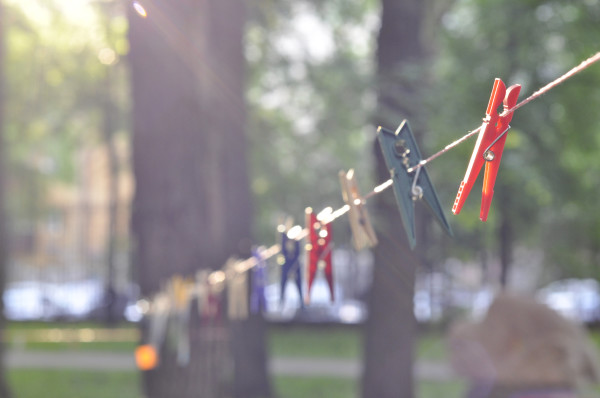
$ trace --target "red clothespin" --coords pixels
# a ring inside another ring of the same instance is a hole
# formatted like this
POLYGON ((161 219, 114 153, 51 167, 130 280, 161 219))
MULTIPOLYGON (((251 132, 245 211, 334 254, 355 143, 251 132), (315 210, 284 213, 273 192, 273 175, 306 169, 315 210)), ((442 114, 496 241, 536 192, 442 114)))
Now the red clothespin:
POLYGON ((330 289, 330 295, 332 302, 334 299, 333 273, 332 271, 332 245, 331 240, 332 236, 331 223, 327 222, 326 217, 328 213, 324 211, 315 216, 311 207, 305 210, 306 218, 306 227, 308 232, 306 248, 307 266, 307 293, 305 297, 307 305, 310 300, 310 292, 318 268, 322 268, 330 289))
POLYGON ((494 193, 493 189, 498 171, 506 138, 513 112, 506 113, 516 105, 521 86, 517 84, 507 88, 501 79, 496 78, 486 112, 483 124, 480 129, 477 141, 464 178, 460 185, 452 210, 453 214, 459 214, 475 182, 484 162, 486 163, 483 183, 480 219, 486 222, 494 193), (499 115, 498 108, 502 102, 504 106, 503 113, 499 115))

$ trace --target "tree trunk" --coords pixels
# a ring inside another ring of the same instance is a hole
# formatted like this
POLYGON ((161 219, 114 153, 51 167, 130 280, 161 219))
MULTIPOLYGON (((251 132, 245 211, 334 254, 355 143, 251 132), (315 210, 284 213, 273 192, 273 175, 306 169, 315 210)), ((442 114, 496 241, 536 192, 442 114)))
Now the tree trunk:
POLYGON ((507 195, 503 195, 504 197, 497 207, 499 214, 500 221, 499 222, 498 234, 500 246, 499 248, 500 266, 500 286, 504 291, 508 286, 510 267, 512 261, 513 245, 514 241, 512 219, 510 215, 510 200, 507 195))
MULTIPOLYGON (((366 398, 375 397, 387 398, 414 397, 413 375, 414 345, 416 329, 416 323, 413 312, 414 281, 418 261, 408 246, 406 235, 401 227, 401 221, 392 191, 388 190, 377 198, 374 220, 379 227, 378 231, 379 245, 374 249, 375 263, 372 286, 368 299, 369 317, 366 324, 364 370, 362 388, 362 396, 366 398)), ((389 178, 389 170, 383 165, 378 175, 383 178, 389 178)), ((378 165, 382 166, 383 160, 378 152, 378 165)))
MULTIPOLYGON (((130 12, 130 33, 133 94, 133 161, 136 189, 132 212, 132 226, 134 237, 134 259, 143 295, 148 296, 160 289, 162 283, 173 274, 192 276, 200 268, 219 269, 231 255, 250 255, 251 206, 246 159, 243 38, 245 14, 242 0, 187 0, 155 1, 142 2, 147 12, 147 19, 130 12)), ((220 397, 232 395, 250 397, 267 397, 271 395, 267 377, 263 321, 259 318, 228 324, 201 322, 195 310, 190 316, 190 363, 184 367, 177 366, 173 353, 165 352, 157 369, 146 373, 143 380, 148 397, 220 397), (232 386, 232 368, 235 376, 232 386)))
MULTIPOLYGON (((365 367, 363 378, 362 393, 364 397, 396 397, 410 398, 414 396, 413 369, 416 323, 413 311, 413 299, 416 268, 422 261, 409 248, 392 192, 388 190, 377 198, 375 218, 380 234, 380 244, 374 249, 375 261, 373 283, 368 302, 369 316, 366 327, 365 346, 365 367)), ((375 122, 393 130, 407 117, 418 132, 423 130, 421 93, 424 81, 423 69, 425 56, 421 33, 426 14, 424 1, 418 0, 397 1, 393 0, 382 0, 382 20, 378 40, 377 59, 378 105, 375 122)), ((383 181, 389 178, 389 172, 376 143, 378 179, 383 181)), ((419 240, 423 237, 423 228, 417 223, 419 240)))
POLYGON ((106 308, 106 322, 110 324, 114 324, 118 318, 116 303, 117 292, 115 286, 115 280, 116 272, 115 268, 116 236, 116 227, 118 219, 119 177, 119 164, 116 146, 114 141, 115 123, 117 111, 113 103, 112 92, 112 66, 106 66, 106 74, 104 78, 104 91, 102 100, 103 106, 103 139, 106 147, 108 168, 107 178, 108 212, 108 219, 106 243, 106 257, 107 271, 105 292, 106 308))
MULTIPOLYGON (((0 105, 0 292, 3 292, 6 284, 6 272, 8 265, 8 248, 7 217, 5 203, 5 178, 4 174, 5 168, 4 118, 5 89, 4 76, 5 46, 5 34, 4 23, 5 15, 3 5, 0 1, 0 105)), ((4 309, 3 300, 0 300, 0 398, 10 398, 12 395, 8 387, 6 376, 6 368, 4 362, 5 354, 5 347, 4 342, 7 341, 4 337, 5 326, 4 309)))

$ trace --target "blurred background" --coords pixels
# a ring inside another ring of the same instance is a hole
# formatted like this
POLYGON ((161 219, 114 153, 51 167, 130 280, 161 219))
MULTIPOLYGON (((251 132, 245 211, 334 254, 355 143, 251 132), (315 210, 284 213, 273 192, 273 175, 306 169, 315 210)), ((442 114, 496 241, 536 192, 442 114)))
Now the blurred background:
MULTIPOLYGON (((600 32, 600 1, 592 0, 578 2, 501 0, 407 1, 397 0, 294 0, 208 1, 180 1, 175 8, 160 1, 74 0, 2 0, 2 116, 5 230, 4 249, 5 383, 16 397, 60 396, 125 397, 154 396, 133 362, 133 348, 145 338, 144 308, 139 304, 176 272, 188 277, 201 268, 217 269, 229 255, 247 253, 236 241, 215 254, 181 266, 164 262, 160 271, 144 264, 143 222, 148 203, 134 197, 148 180, 167 181, 162 171, 148 177, 149 166, 167 170, 168 157, 154 157, 141 128, 143 119, 139 87, 157 60, 188 53, 201 60, 215 50, 198 38, 195 24, 180 24, 172 15, 198 15, 197 26, 209 20, 217 27, 236 23, 243 36, 240 65, 243 111, 223 112, 235 122, 240 135, 227 135, 220 145, 236 147, 245 158, 218 160, 211 168, 234 167, 247 181, 218 179, 224 185, 247 186, 248 206, 243 204, 245 240, 268 246, 279 241, 275 227, 290 214, 301 225, 305 207, 343 206, 337 172, 355 168, 361 192, 368 192, 387 177, 377 173, 376 124, 393 130, 407 117, 426 157, 480 125, 495 77, 522 85, 521 100, 597 51, 600 32), (143 54, 158 32, 164 34, 173 53, 143 54), (131 228, 134 210, 138 211, 138 227, 131 228)), ((269 261, 263 336, 269 361, 270 394, 282 397, 329 397, 378 396, 363 384, 380 383, 361 372, 369 364, 369 322, 374 302, 371 292, 408 292, 409 312, 394 312, 403 298, 392 295, 377 312, 411 328, 388 346, 409 344, 407 371, 414 386, 396 390, 388 396, 463 397, 468 383, 452 371, 444 341, 449 325, 458 318, 481 319, 500 289, 527 294, 577 324, 583 324, 600 345, 600 267, 600 156, 600 66, 594 66, 514 113, 488 222, 478 221, 478 185, 460 215, 450 217, 450 209, 473 148, 474 138, 427 166, 455 235, 446 237, 422 204, 416 205, 419 246, 411 253, 397 224, 390 226, 390 196, 370 209, 383 234, 402 254, 386 261, 401 270, 398 285, 385 288, 374 274, 385 261, 369 250, 353 250, 348 220, 342 217, 333 224, 336 302, 331 303, 326 282, 318 276, 313 287, 311 305, 304 307, 292 282, 280 301, 280 268, 275 259, 269 261)), ((231 80, 218 74, 224 58, 218 57, 202 78, 231 95, 231 80)), ((182 141, 207 159, 202 140, 182 141)), ((187 85, 166 75, 162 84, 177 88, 187 85)), ((164 132, 165 143, 182 138, 175 131, 164 132)), ((205 198, 201 195, 187 199, 202 208, 205 198)), ((233 31, 213 32, 220 43, 233 31)))

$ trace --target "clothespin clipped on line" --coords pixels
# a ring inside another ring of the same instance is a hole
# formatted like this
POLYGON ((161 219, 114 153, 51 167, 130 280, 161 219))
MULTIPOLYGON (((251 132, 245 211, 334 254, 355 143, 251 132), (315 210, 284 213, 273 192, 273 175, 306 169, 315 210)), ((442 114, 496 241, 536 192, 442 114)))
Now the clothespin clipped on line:
POLYGON ((252 249, 252 254, 257 264, 252 268, 250 305, 250 310, 252 314, 257 314, 267 309, 266 308, 265 288, 267 283, 267 273, 266 262, 263 253, 266 249, 262 247, 256 247, 252 249))
POLYGON ((209 297, 210 291, 208 281, 209 271, 206 269, 201 269, 196 272, 196 292, 197 308, 199 316, 203 319, 213 316, 213 309, 210 305, 209 297))
POLYGON ((494 193, 493 190, 499 167, 510 122, 514 112, 506 112, 516 105, 521 86, 516 84, 507 89, 502 80, 497 78, 495 80, 483 123, 479 131, 478 137, 464 178, 460 185, 452 210, 453 214, 459 214, 472 188, 483 165, 485 163, 480 219, 486 222, 494 193), (504 111, 500 116, 498 112, 498 108, 502 103, 504 111))
POLYGON ((417 167, 422 157, 409 125, 405 119, 394 133, 380 126, 377 131, 378 140, 383 153, 385 162, 390 172, 397 204, 400 212, 404 228, 407 234, 411 250, 416 246, 416 238, 414 218, 414 201, 423 200, 430 208, 439 223, 448 234, 452 235, 451 228, 445 216, 432 183, 424 166, 417 167))
POLYGON ((191 299, 191 291, 192 283, 188 280, 179 275, 173 275, 167 284, 166 290, 170 297, 173 307, 176 312, 182 312, 186 310, 189 306, 191 299))
POLYGON ((332 209, 328 208, 316 215, 311 208, 306 208, 305 213, 305 222, 308 233, 306 246, 307 278, 307 293, 305 299, 307 305, 310 301, 310 294, 316 273, 318 269, 322 269, 330 289, 330 297, 332 302, 334 299, 334 291, 332 261, 332 232, 331 223, 329 218, 332 213, 332 209))
POLYGON ((226 280, 227 284, 227 296, 228 316, 230 320, 238 320, 236 321, 247 319, 248 315, 248 295, 247 272, 238 272, 236 269, 236 265, 239 261, 230 257, 224 268, 227 276, 226 280))
POLYGON ((171 295, 171 299, 174 305, 175 315, 174 321, 175 323, 176 361, 179 366, 185 366, 189 363, 190 357, 190 347, 189 326, 192 297, 192 291, 194 286, 193 282, 178 275, 174 275, 167 285, 167 292, 171 295))
POLYGON ((300 259, 300 236, 303 232, 301 227, 297 225, 292 227, 292 221, 289 217, 286 222, 279 225, 277 229, 281 239, 281 256, 277 259, 281 267, 280 302, 283 303, 286 285, 292 272, 298 290, 301 306, 303 306, 302 284, 300 259))
POLYGON ((225 277, 222 271, 211 272, 205 268, 196 272, 196 278, 195 295, 197 299, 197 307, 200 318, 204 321, 219 321, 221 314, 221 294, 223 290, 225 277))
POLYGON ((167 293, 162 291, 157 293, 148 305, 149 307, 146 312, 146 316, 149 322, 147 343, 136 347, 135 352, 135 358, 138 369, 145 371, 151 370, 157 367, 160 361, 160 349, 164 342, 166 334, 167 326, 171 309, 171 302, 167 293))
POLYGON ((339 175, 343 199, 348 207, 348 218, 352 233, 352 240, 355 250, 359 251, 365 248, 370 248, 376 246, 378 242, 376 234, 371 224, 368 212, 364 205, 364 201, 359 191, 355 176, 354 169, 347 171, 340 171, 339 175))

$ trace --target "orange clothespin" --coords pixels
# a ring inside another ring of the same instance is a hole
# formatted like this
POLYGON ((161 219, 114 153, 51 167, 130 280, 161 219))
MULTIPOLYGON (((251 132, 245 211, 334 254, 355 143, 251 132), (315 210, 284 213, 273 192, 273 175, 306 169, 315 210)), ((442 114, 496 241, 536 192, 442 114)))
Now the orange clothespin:
POLYGON ((494 193, 493 189, 498 171, 506 138, 513 112, 506 113, 516 105, 521 86, 517 84, 507 88, 501 79, 496 78, 486 112, 486 116, 479 132, 477 141, 464 178, 460 185, 452 210, 453 214, 459 214, 475 182, 484 162, 486 163, 482 191, 482 200, 480 214, 480 219, 486 222, 494 193), (503 113, 499 115, 498 108, 502 102, 504 106, 503 113))

